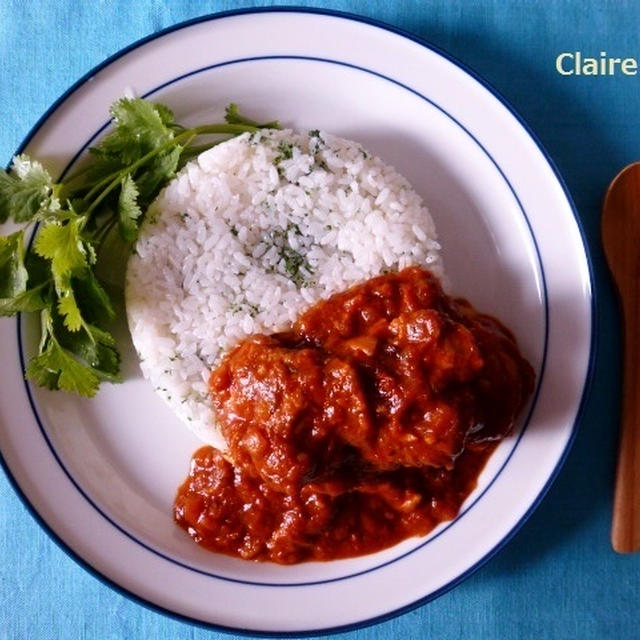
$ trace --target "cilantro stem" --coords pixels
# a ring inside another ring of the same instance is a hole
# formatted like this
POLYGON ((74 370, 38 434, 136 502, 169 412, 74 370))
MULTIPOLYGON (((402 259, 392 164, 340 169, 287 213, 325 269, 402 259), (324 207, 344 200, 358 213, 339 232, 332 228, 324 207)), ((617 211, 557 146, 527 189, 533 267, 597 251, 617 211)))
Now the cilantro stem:
POLYGON ((203 125, 186 130, 186 131, 175 138, 178 139, 187 134, 194 133, 197 135, 210 134, 229 134, 238 135, 247 132, 252 132, 257 131, 261 128, 255 125, 243 124, 235 124, 221 123, 223 124, 203 125))
POLYGON ((38 352, 41 354, 44 352, 51 330, 51 317, 48 308, 46 308, 41 311, 40 315, 41 333, 38 352))
POLYGON ((92 240, 97 244, 97 252, 99 253, 101 247, 109 233, 117 223, 118 221, 116 217, 111 217, 96 232, 92 240))

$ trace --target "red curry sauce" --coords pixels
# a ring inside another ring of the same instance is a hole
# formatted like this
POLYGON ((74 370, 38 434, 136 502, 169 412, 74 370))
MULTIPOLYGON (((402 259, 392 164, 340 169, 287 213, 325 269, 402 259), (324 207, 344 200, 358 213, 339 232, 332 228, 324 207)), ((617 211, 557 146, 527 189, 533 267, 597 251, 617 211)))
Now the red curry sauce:
POLYGON ((225 456, 210 446, 195 452, 189 475, 175 499, 175 519, 196 541, 209 549, 250 559, 287 563, 348 557, 380 550, 408 537, 424 535, 440 522, 454 518, 498 441, 508 434, 534 386, 533 370, 520 354, 514 337, 498 320, 475 311, 466 301, 446 296, 436 278, 425 270, 414 266, 401 272, 379 276, 317 304, 301 316, 288 333, 250 336, 227 355, 210 377, 210 393, 229 449, 225 456))

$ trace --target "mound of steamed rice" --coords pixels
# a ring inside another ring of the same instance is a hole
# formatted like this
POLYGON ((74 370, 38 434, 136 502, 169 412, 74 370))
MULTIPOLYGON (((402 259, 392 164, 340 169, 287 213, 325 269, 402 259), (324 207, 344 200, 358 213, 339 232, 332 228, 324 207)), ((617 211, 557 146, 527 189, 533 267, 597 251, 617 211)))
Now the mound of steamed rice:
POLYGON ((142 373, 179 416, 204 441, 225 449, 208 395, 209 372, 229 349, 251 333, 284 331, 304 309, 322 299, 387 270, 399 270, 414 263, 426 266, 440 276, 442 268, 434 225, 427 209, 405 178, 356 143, 322 132, 296 133, 289 130, 268 130, 245 134, 212 148, 184 167, 149 208, 126 272, 126 307, 131 336, 140 359, 142 373))

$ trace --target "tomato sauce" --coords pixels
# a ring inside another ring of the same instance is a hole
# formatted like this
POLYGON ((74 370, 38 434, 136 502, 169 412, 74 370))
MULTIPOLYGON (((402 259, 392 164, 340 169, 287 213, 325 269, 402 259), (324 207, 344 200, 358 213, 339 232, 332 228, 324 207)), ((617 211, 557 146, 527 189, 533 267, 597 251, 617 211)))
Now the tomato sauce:
POLYGON ((534 387, 534 371, 521 354, 512 333, 493 317, 477 312, 465 300, 449 298, 429 270, 414 267, 380 276, 316 304, 300 317, 289 332, 250 336, 230 352, 210 377, 210 393, 229 452, 203 447, 194 454, 189 476, 179 490, 174 505, 175 520, 198 542, 209 549, 249 559, 271 561, 284 564, 349 557, 381 550, 411 536, 423 536, 439 523, 455 517, 496 444, 508 434, 534 387))

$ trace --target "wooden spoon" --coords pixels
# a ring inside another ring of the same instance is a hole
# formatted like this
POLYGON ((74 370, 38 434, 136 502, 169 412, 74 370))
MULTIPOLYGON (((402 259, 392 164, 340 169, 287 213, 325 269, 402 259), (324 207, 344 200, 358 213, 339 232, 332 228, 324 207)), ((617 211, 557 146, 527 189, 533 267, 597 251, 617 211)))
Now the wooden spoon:
POLYGON ((622 414, 611 539, 613 548, 622 554, 640 550, 640 161, 626 167, 614 178, 605 196, 602 213, 601 226, 604 251, 619 294, 623 314, 624 336, 622 414))

